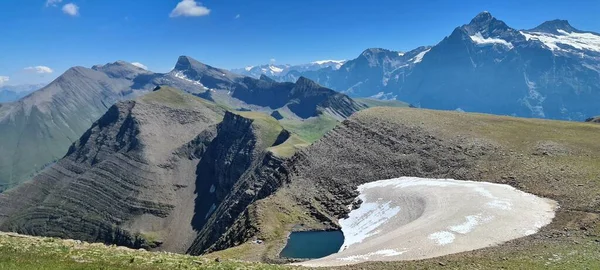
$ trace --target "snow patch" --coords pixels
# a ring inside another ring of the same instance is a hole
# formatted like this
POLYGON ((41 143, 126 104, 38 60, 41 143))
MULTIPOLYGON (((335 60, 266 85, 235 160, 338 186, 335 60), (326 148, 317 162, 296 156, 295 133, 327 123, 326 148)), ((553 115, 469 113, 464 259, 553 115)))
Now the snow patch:
POLYGON ((176 78, 177 78, 193 83, 195 85, 203 86, 201 82, 199 81, 195 81, 188 78, 187 77, 182 71, 178 71, 173 74, 176 78))
POLYGON ((269 68, 273 73, 279 73, 283 72, 283 69, 272 65, 270 65, 269 68))
POLYGON ((342 65, 347 61, 345 60, 319 60, 317 61, 311 62, 311 64, 315 64, 319 65, 330 64, 334 63, 337 64, 342 65))
POLYGON ((453 232, 460 234, 466 234, 470 232, 477 226, 481 224, 486 223, 494 219, 494 217, 493 216, 489 216, 483 217, 483 214, 479 213, 481 214, 467 216, 465 217, 466 221, 463 223, 458 225, 450 226, 448 229, 453 232))
POLYGON ((246 71, 250 71, 255 67, 253 66, 248 66, 246 67, 245 68, 246 71))
POLYGON ((337 260, 344 261, 356 262, 369 260, 371 257, 376 256, 388 257, 397 256, 407 252, 406 250, 402 251, 398 251, 394 249, 384 249, 386 250, 381 250, 362 255, 357 255, 340 258, 337 260))
POLYGON ((446 245, 453 243, 455 239, 455 235, 453 233, 446 231, 441 231, 439 232, 433 233, 428 236, 428 239, 433 240, 439 245, 441 246, 446 245))
POLYGON ((422 60, 425 54, 427 53, 432 49, 428 49, 418 54, 412 59, 411 60, 412 62, 416 64, 416 63, 420 63, 422 60))
POLYGON ((344 249, 354 244, 362 242, 366 238, 375 235, 380 232, 377 229, 391 218, 400 212, 400 207, 391 207, 390 202, 384 202, 380 201, 374 202, 368 202, 365 196, 361 195, 359 197, 363 202, 359 208, 351 212, 350 213, 348 218, 339 220, 340 225, 343 229, 344 237, 344 243, 341 249, 344 249))
POLYGON ((496 200, 486 203, 486 205, 490 208, 492 208, 506 210, 511 210, 512 208, 512 203, 508 201, 502 200, 496 200))
POLYGON ((484 38, 480 32, 478 32, 474 35, 470 37, 473 42, 479 45, 492 45, 499 44, 507 47, 509 50, 514 48, 513 44, 502 39, 487 37, 489 38, 484 38))
POLYGON ((553 51, 568 51, 567 49, 563 49, 560 45, 567 45, 579 50, 587 50, 596 52, 600 52, 600 36, 590 33, 582 33, 568 32, 558 29, 558 35, 550 33, 536 32, 527 32, 521 31, 520 33, 525 36, 526 40, 537 40, 541 42, 549 49, 553 51))
POLYGON ((211 186, 209 192, 212 193, 214 193, 216 190, 216 188, 214 184, 212 185, 211 186))

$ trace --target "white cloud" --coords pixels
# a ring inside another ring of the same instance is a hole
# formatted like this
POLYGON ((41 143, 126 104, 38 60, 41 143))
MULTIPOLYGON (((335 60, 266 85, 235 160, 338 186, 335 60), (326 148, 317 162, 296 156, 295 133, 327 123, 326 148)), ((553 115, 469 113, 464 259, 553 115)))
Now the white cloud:
POLYGON ((61 0, 47 0, 46 3, 46 7, 53 6, 58 6, 56 5, 62 2, 62 0, 61 0))
POLYGON ((52 69, 46 66, 31 66, 33 67, 28 67, 24 68, 25 71, 34 73, 43 74, 49 74, 54 72, 52 69))
POLYGON ((0 85, 2 85, 9 81, 10 78, 7 76, 0 76, 0 85))
POLYGON ((64 5, 62 9, 63 12, 68 15, 73 16, 78 16, 79 14, 79 7, 75 4, 71 3, 67 3, 69 4, 64 5))
POLYGON ((142 69, 147 70, 148 70, 148 67, 143 64, 139 62, 135 62, 131 63, 131 64, 142 69))
POLYGON ((276 61, 276 59, 275 58, 271 58, 270 61, 271 63, 275 63, 276 61))
POLYGON ((181 16, 190 17, 205 16, 209 14, 210 10, 202 5, 201 3, 198 3, 194 0, 183 0, 178 3, 176 7, 172 11, 170 14, 170 17, 177 17, 181 16))
POLYGON ((239 19, 241 16, 242 15, 238 14, 235 16, 235 19, 239 19))

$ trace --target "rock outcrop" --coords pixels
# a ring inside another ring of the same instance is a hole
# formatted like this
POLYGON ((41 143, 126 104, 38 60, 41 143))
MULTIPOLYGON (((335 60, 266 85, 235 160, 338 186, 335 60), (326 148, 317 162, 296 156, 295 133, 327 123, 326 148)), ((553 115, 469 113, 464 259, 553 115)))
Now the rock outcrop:
POLYGON ((212 103, 168 87, 162 87, 156 91, 135 100, 120 102, 110 108, 69 150, 65 157, 28 182, 0 195, 0 230, 28 234, 68 238, 121 245, 137 248, 148 248, 182 253, 188 251, 198 253, 214 245, 219 248, 248 239, 226 232, 251 202, 269 195, 281 184, 278 177, 271 177, 272 181, 258 181, 256 175, 275 174, 279 169, 279 160, 266 149, 281 144, 290 135, 275 120, 266 115, 256 116, 250 112, 247 117, 225 111, 212 103))

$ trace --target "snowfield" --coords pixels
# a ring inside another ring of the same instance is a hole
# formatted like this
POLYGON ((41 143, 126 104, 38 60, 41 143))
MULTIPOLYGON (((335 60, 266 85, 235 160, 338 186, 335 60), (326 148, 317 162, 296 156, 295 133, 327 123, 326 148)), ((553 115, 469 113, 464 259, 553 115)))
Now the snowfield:
POLYGON ((548 33, 536 32, 527 32, 521 31, 520 33, 525 36, 526 40, 538 40, 541 42, 551 50, 554 51, 565 51, 559 45, 566 45, 574 48, 578 50, 587 50, 596 52, 600 52, 600 36, 590 33, 577 33, 567 32, 563 30, 556 30, 560 34, 558 35, 548 33))
POLYGON ((412 59, 410 60, 415 64, 420 63, 422 60, 425 54, 429 52, 432 49, 428 49, 418 54, 412 59))
POLYGON ((505 46, 509 49, 513 49, 514 48, 513 44, 502 39, 498 38, 494 38, 488 37, 490 38, 484 38, 480 32, 478 32, 474 35, 470 37, 473 42, 479 45, 490 45, 499 44, 505 46))
POLYGON ((369 261, 390 261, 423 259, 483 248, 536 233, 542 227, 550 223, 554 217, 557 202, 517 190, 511 186, 484 182, 464 181, 448 179, 429 179, 409 177, 402 177, 363 184, 357 188, 360 193, 359 197, 363 202, 359 208, 352 211, 347 219, 339 220, 345 239, 340 252, 320 259, 303 262, 298 264, 312 267, 348 265, 369 261))

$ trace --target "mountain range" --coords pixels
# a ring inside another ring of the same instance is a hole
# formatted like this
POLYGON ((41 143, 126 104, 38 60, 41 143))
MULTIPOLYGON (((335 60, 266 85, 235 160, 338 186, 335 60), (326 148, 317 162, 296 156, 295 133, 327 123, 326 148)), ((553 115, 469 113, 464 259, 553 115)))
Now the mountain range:
POLYGON ((354 60, 347 61, 338 69, 325 68, 311 71, 270 74, 275 80, 292 81, 301 76, 309 78, 324 86, 355 97, 375 97, 383 99, 398 99, 418 107, 530 117, 582 121, 598 113, 597 105, 600 100, 600 34, 577 29, 564 20, 551 20, 529 30, 516 30, 487 12, 482 12, 465 25, 458 27, 448 36, 434 46, 424 46, 408 52, 401 52, 375 48, 366 50, 354 60))
MULTIPOLYGON (((16 102, 0 104, 0 133, 4 135, 0 145, 3 154, 0 158, 0 191, 15 186, 38 172, 64 155, 69 146, 73 143, 101 116, 117 101, 134 98, 149 92, 158 85, 171 86, 202 97, 232 110, 253 110, 275 115, 292 129, 307 130, 304 124, 313 125, 325 122, 316 133, 321 134, 332 128, 338 121, 367 106, 332 90, 320 86, 305 78, 301 78, 295 83, 283 83, 246 77, 206 65, 183 55, 178 60, 174 69, 168 73, 155 73, 145 70, 123 61, 95 66, 91 68, 77 67, 71 68, 48 85, 16 102)), ((308 140, 321 136, 308 134, 308 140)))
POLYGON ((314 71, 325 68, 330 68, 334 70, 339 69, 347 60, 321 60, 319 61, 315 61, 307 64, 293 65, 284 65, 270 64, 255 66, 250 66, 243 68, 230 70, 235 73, 244 75, 256 78, 260 78, 262 74, 273 78, 277 78, 284 77, 290 73, 294 73, 310 71, 314 71))

